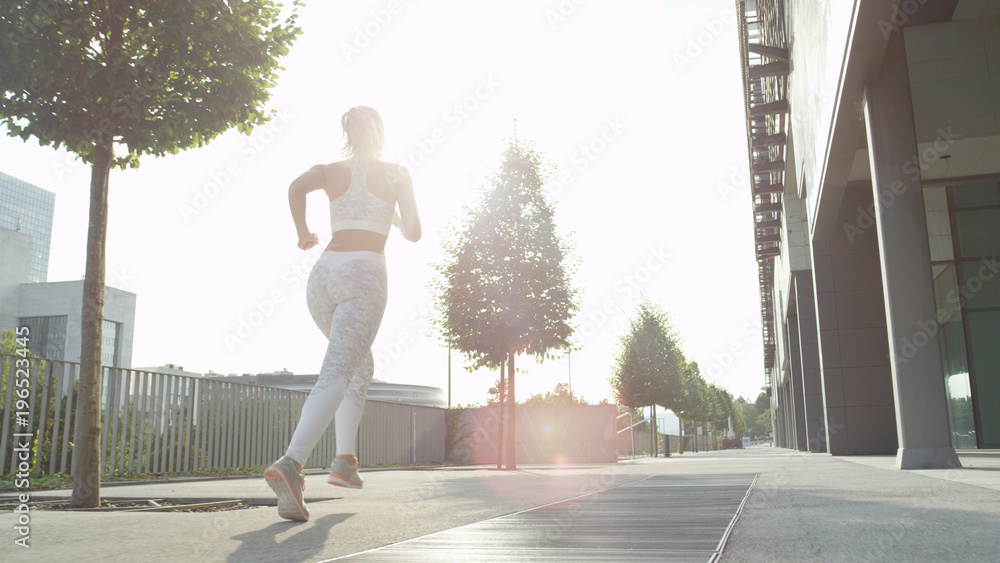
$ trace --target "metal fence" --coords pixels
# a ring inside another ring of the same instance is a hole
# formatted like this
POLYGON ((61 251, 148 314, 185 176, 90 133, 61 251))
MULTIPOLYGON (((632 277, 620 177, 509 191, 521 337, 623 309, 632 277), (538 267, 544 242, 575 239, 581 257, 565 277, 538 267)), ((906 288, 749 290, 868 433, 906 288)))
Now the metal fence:
MULTIPOLYGON (((235 468, 261 470, 283 454, 297 422, 308 392, 105 366, 102 371, 101 406, 101 475, 212 471, 235 468)), ((0 413, 3 433, 0 437, 0 474, 17 472, 26 441, 31 441, 30 472, 36 475, 71 472, 79 363, 32 359, 29 366, 30 394, 21 400, 16 373, 17 356, 0 353, 0 413)), ((358 458, 363 466, 443 462, 445 455, 445 409, 371 401, 367 403, 359 431, 358 458)), ((335 436, 333 424, 320 439, 305 467, 325 467, 335 455, 335 436)))

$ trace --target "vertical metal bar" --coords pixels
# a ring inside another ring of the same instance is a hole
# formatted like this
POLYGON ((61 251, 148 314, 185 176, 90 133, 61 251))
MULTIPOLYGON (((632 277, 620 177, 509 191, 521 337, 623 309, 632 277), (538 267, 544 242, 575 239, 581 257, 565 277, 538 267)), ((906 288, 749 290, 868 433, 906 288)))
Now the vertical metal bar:
POLYGON ((221 381, 217 383, 213 397, 213 404, 214 408, 213 417, 213 450, 212 448, 213 461, 212 470, 216 470, 221 468, 221 458, 220 453, 221 451, 220 442, 222 430, 221 426, 223 407, 224 393, 223 393, 226 383, 221 381))
POLYGON ((179 410, 180 403, 178 399, 180 382, 178 376, 170 375, 168 378, 170 390, 167 395, 169 407, 169 422, 168 427, 170 436, 169 449, 169 472, 176 472, 178 467, 176 467, 179 454, 178 448, 180 447, 179 435, 180 422, 179 418, 180 414, 174 410, 179 410))
POLYGON ((154 440, 152 465, 154 473, 163 473, 163 458, 161 446, 162 441, 163 403, 163 394, 162 390, 164 375, 160 373, 154 373, 153 402, 153 430, 154 440))
POLYGON ((151 398, 154 375, 152 373, 146 372, 143 377, 141 389, 142 397, 141 395, 142 412, 141 416, 142 448, 143 454, 141 467, 143 473, 150 473, 152 468, 152 445, 154 438, 152 431, 152 420, 150 413, 152 406, 152 402, 151 398))
POLYGON ((52 384, 54 388, 53 395, 53 421, 51 442, 50 457, 48 471, 50 475, 56 473, 56 461, 59 456, 60 449, 60 438, 66 431, 65 425, 60 416, 61 409, 60 409, 64 386, 63 378, 60 375, 56 376, 56 361, 50 360, 47 364, 52 384))
POLYGON ((184 446, 183 471, 191 471, 191 453, 195 446, 193 431, 193 422, 195 409, 194 390, 195 379, 186 377, 182 377, 185 391, 184 400, 186 406, 184 420, 185 418, 184 446))
POLYGON ((122 473, 128 473, 128 457, 130 453, 128 446, 128 439, 131 434, 129 422, 129 412, 131 408, 130 400, 130 388, 132 373, 130 369, 123 369, 124 377, 119 388, 121 389, 122 407, 120 410, 119 421, 116 425, 121 427, 119 439, 118 470, 122 473))
POLYGON ((234 394, 235 384, 229 383, 226 390, 226 402, 225 427, 223 435, 224 439, 224 468, 232 468, 233 436, 234 432, 233 417, 235 409, 234 400, 234 394))
POLYGON ((220 455, 221 449, 220 445, 223 408, 225 382, 220 381, 216 383, 213 395, 212 450, 213 461, 212 470, 216 470, 221 468, 222 464, 220 455))
POLYGON ((240 385, 240 406, 239 410, 240 414, 240 422, 238 430, 239 436, 239 459, 238 463, 239 467, 247 468, 251 466, 249 439, 249 429, 248 422, 250 418, 250 395, 251 387, 244 385, 240 385))
POLYGON ((67 392, 65 416, 66 431, 64 433, 61 460, 60 469, 60 473, 67 474, 71 468, 70 464, 71 460, 68 450, 69 442, 75 438, 73 435, 75 431, 74 417, 76 412, 75 407, 76 393, 74 390, 77 377, 77 370, 78 364, 74 363, 64 363, 62 372, 67 386, 67 392), (65 372, 68 366, 68 374, 65 372))
POLYGON ((252 408, 251 406, 252 420, 251 422, 252 430, 251 438, 252 436, 251 446, 253 463, 253 467, 260 467, 264 464, 263 457, 260 446, 260 397, 259 388, 255 387, 252 391, 252 408))
POLYGON ((239 425, 240 403, 239 398, 242 384, 233 384, 231 394, 231 422, 229 438, 230 446, 229 467, 234 468, 239 466, 238 459, 240 430, 239 425))
POLYGON ((108 367, 108 383, 106 407, 106 412, 108 416, 109 426, 105 428, 104 432, 108 440, 107 460, 109 469, 109 474, 116 474, 119 472, 118 459, 118 446, 119 422, 121 414, 120 402, 119 383, 121 372, 117 368, 108 367))
POLYGON ((131 406, 132 415, 129 424, 129 442, 128 449, 129 453, 126 471, 131 471, 138 472, 138 464, 139 458, 138 453, 141 446, 141 439, 137 442, 137 437, 139 433, 139 428, 138 424, 139 402, 138 384, 142 377, 142 372, 135 371, 131 380, 128 390, 129 403, 131 406))
MULTIPOLYGON (((38 406, 41 410, 38 417, 39 423, 37 438, 38 447, 35 455, 40 456, 45 443, 46 429, 49 416, 49 388, 46 384, 46 374, 42 371, 41 366, 42 362, 36 359, 34 362, 35 368, 35 375, 33 379, 37 379, 41 384, 41 400, 38 406)), ((35 473, 40 474, 44 471, 44 467, 35 460, 35 473)), ((31 397, 34 399, 34 392, 31 397)))
POLYGON ((108 429, 110 425, 110 414, 112 410, 112 406, 110 400, 110 392, 112 381, 112 373, 111 369, 104 366, 99 367, 98 380, 103 383, 101 390, 101 396, 104 407, 104 420, 100 430, 99 439, 102 445, 100 452, 100 475, 107 475, 113 472, 108 469, 108 442, 109 434, 108 429))
POLYGON ((194 447, 194 458, 192 470, 197 471, 203 467, 203 446, 202 439, 204 435, 204 397, 203 393, 204 379, 196 378, 193 382, 192 389, 194 409, 192 416, 194 427, 193 441, 194 447))
POLYGON ((266 392, 268 398, 267 405, 267 450, 269 454, 268 458, 277 459, 275 453, 277 441, 275 437, 277 430, 277 414, 276 416, 277 403, 274 389, 268 388, 266 392))
POLYGON ((236 393, 236 427, 233 433, 233 447, 235 456, 232 463, 236 467, 246 467, 246 437, 242 431, 246 426, 247 415, 246 406, 246 402, 243 400, 246 395, 246 390, 242 384, 235 385, 236 393))

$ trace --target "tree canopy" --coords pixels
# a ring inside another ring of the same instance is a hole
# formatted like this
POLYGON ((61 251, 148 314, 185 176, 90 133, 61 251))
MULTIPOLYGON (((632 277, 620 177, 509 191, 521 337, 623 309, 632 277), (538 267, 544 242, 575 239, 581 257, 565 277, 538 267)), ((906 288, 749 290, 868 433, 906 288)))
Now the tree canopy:
POLYGON ((0 102, 0 119, 11 136, 35 137, 42 146, 63 147, 91 164, 98 148, 119 145, 111 164, 119 167, 138 166, 140 156, 173 154, 187 148, 201 146, 235 125, 244 132, 268 120, 264 107, 281 68, 278 62, 299 32, 295 11, 282 20, 280 5, 268 0, 249 0, 237 3, 214 0, 159 1, 155 0, 45 1, 12 0, 0 4, 0 76, 4 77, 0 102))
POLYGON ((617 394, 620 403, 632 407, 648 406, 656 404, 672 409, 682 394, 682 373, 686 362, 679 346, 678 337, 667 315, 660 306, 642 296, 634 315, 629 321, 629 327, 618 343, 610 383, 617 394))
POLYGON ((569 280, 573 267, 571 241, 558 235, 555 229, 553 208, 545 196, 542 158, 530 142, 511 136, 502 157, 502 162, 476 204, 468 209, 444 236, 445 261, 436 265, 439 275, 431 284, 441 316, 434 323, 449 346, 461 352, 470 362, 469 369, 494 368, 507 359, 509 352, 533 354, 539 360, 549 359, 551 350, 569 348, 572 329, 569 322, 578 308, 576 293, 569 280))

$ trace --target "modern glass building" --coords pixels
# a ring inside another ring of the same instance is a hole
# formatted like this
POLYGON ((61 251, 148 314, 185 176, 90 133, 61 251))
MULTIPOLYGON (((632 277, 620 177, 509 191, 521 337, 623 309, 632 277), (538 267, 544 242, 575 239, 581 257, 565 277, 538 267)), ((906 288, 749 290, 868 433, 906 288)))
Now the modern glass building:
POLYGON ((964 0, 902 3, 883 0, 737 0, 747 139, 752 181, 750 186, 764 328, 765 384, 770 397, 776 446, 841 455, 894 453, 900 469, 959 466, 955 448, 999 448, 1000 440, 1000 1, 964 0))
MULTIPOLYGON (((80 362, 82 338, 83 281, 48 282, 47 278, 55 198, 55 194, 0 172, 0 331, 26 326, 30 329, 32 351, 47 359, 80 362)), ((105 366, 130 367, 135 313, 135 294, 110 287, 105 287, 102 361, 105 366)))
POLYGON ((47 278, 55 198, 55 194, 4 173, 0 172, 0 228, 23 233, 32 237, 32 248, 28 282, 33 283, 46 282, 47 278))

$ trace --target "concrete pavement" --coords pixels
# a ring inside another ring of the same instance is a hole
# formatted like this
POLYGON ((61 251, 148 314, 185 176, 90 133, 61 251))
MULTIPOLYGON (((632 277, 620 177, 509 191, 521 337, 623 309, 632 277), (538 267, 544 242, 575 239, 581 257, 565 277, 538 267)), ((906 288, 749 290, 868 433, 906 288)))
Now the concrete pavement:
MULTIPOLYGON (((767 448, 750 448, 573 468, 527 467, 513 473, 477 468, 364 472, 365 490, 347 490, 326 485, 324 475, 308 475, 306 494, 312 517, 306 524, 279 520, 273 506, 215 513, 111 513, 32 510, 30 551, 13 545, 14 514, 0 513, 0 525, 9 544, 0 551, 3 561, 128 560, 157 561, 322 561, 435 534, 440 561, 441 545, 455 528, 477 526, 495 531, 514 514, 548 505, 546 518, 560 518, 560 511, 578 515, 580 503, 612 506, 620 520, 633 519, 654 535, 680 534, 678 524, 667 517, 700 503, 666 505, 654 501, 681 489, 645 488, 642 494, 607 502, 616 491, 634 493, 639 486, 675 484, 699 477, 757 475, 756 482, 726 543, 722 561, 916 561, 985 560, 995 557, 1000 510, 1000 455, 969 454, 969 468, 947 472, 903 472, 884 468, 885 459, 858 463, 828 456, 767 448)), ((270 489, 259 479, 143 484, 103 488, 104 498, 144 498, 199 500, 244 499, 274 502, 270 489)), ((629 528, 604 525, 585 529, 589 545, 614 545, 629 528)), ((608 550, 575 551, 578 560, 615 560, 608 550)), ((543 555, 527 544, 514 559, 537 560, 543 555)), ((594 521, 575 516, 567 520, 567 530, 594 521)), ((68 496, 68 491, 39 492, 33 498, 68 496)))

